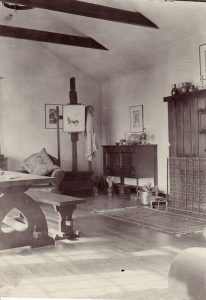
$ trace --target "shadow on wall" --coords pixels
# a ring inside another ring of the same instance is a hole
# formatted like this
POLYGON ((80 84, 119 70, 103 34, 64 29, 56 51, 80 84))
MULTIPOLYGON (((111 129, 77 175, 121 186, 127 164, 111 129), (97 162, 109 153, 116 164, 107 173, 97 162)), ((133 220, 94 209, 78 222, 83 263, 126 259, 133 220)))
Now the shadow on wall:
POLYGON ((21 165, 21 161, 17 160, 18 159, 10 158, 9 156, 8 161, 8 170, 14 171, 19 170, 23 169, 22 168, 21 165))

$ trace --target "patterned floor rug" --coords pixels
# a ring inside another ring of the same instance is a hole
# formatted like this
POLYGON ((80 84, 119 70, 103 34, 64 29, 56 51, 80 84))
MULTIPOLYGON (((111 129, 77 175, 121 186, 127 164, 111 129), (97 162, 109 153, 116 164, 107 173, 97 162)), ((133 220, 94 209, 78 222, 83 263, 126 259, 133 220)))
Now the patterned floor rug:
POLYGON ((111 218, 121 221, 126 222, 140 226, 142 226, 163 232, 175 235, 181 234, 185 234, 203 231, 206 227, 206 219, 203 219, 181 214, 167 211, 153 209, 148 207, 129 207, 125 208, 113 209, 109 210, 95 211, 95 213, 111 218))

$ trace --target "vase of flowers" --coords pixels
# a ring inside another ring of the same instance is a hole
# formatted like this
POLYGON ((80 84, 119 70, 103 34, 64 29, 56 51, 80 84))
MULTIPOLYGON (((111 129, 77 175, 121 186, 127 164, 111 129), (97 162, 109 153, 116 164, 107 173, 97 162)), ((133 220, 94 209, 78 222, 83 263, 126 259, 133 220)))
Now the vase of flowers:
POLYGON ((107 176, 106 179, 108 187, 107 188, 107 192, 109 196, 112 196, 113 192, 113 179, 114 181, 113 177, 109 176, 107 176))
POLYGON ((148 196, 148 192, 146 191, 140 191, 140 200, 141 204, 145 206, 149 205, 148 196))
POLYGON ((141 187, 141 189, 138 189, 138 194, 139 200, 142 205, 147 206, 150 204, 148 197, 149 196, 151 192, 150 193, 151 188, 151 184, 149 183, 150 184, 146 184, 141 187))

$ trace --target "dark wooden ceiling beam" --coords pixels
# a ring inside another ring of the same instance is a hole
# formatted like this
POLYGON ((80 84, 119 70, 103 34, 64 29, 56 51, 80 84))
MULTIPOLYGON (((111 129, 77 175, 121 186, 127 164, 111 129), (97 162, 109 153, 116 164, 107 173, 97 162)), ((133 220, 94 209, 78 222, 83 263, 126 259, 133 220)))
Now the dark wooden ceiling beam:
POLYGON ((174 0, 174 3, 176 1, 181 2, 179 1, 184 2, 206 2, 206 0, 174 0))
POLYGON ((109 50, 93 39, 88 37, 83 37, 79 36, 69 35, 57 33, 43 31, 31 29, 28 29, 17 27, 0 25, 0 36, 13 38, 29 40, 49 43, 53 43, 73 46, 103 50, 109 50))
MULTIPOLYGON (((29 4, 35 7, 49 10, 67 13, 94 18, 123 23, 129 24, 149 27, 154 28, 158 28, 158 26, 152 22, 147 18, 138 12, 128 11, 120 9, 105 6, 81 1, 71 0, 9 0, 6 2, 24 5, 29 4)), ((5 2, 2 0, 0 0, 1 2, 5 2)))
POLYGON ((206 0, 174 0, 174 3, 176 1, 181 2, 179 1, 184 2, 206 2, 206 0))

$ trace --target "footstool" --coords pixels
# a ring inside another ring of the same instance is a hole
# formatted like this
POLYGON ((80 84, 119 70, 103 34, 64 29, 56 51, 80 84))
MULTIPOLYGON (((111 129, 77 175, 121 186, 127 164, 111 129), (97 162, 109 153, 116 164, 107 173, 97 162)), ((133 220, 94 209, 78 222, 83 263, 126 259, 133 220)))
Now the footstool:
POLYGON ((148 200, 150 204, 151 208, 153 208, 153 205, 156 204, 157 204, 157 207, 158 211, 160 207, 160 203, 165 203, 165 208, 167 212, 167 206, 168 202, 167 204, 167 199, 163 197, 157 196, 150 196, 149 195, 148 200))

